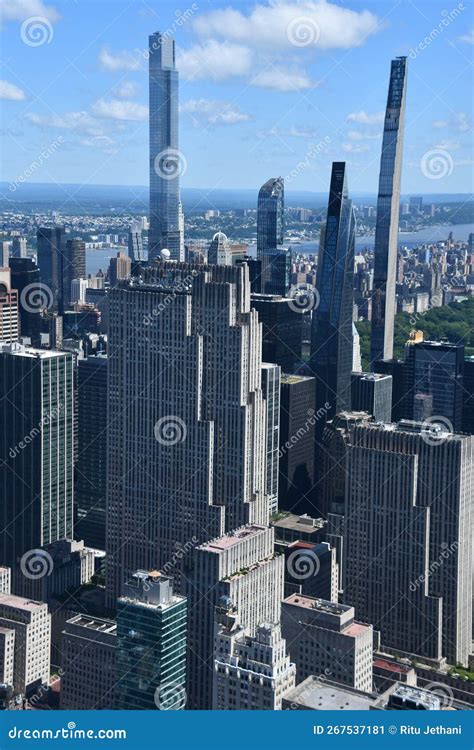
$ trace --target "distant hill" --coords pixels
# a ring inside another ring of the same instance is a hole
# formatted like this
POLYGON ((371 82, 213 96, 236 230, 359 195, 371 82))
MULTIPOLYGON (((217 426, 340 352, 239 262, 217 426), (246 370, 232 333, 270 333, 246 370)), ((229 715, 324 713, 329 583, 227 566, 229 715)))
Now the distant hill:
MULTIPOLYGON (((0 182, 0 207, 3 211, 16 209, 38 211, 57 210, 59 206, 63 212, 96 214, 105 211, 115 211, 119 213, 148 213, 148 186, 89 185, 30 183, 19 185, 16 191, 10 191, 8 182, 0 182)), ((221 210, 236 208, 256 208, 258 189, 229 189, 183 188, 181 192, 185 212, 202 211, 214 208, 221 210)), ((307 191, 289 191, 285 194, 285 202, 288 207, 320 208, 326 205, 328 193, 314 193, 307 191)), ((428 203, 453 203, 467 200, 469 196, 461 194, 434 194, 421 196, 428 203)), ((352 198, 359 203, 375 204, 377 195, 368 193, 353 193, 352 198)), ((402 201, 408 199, 402 196, 402 201)))

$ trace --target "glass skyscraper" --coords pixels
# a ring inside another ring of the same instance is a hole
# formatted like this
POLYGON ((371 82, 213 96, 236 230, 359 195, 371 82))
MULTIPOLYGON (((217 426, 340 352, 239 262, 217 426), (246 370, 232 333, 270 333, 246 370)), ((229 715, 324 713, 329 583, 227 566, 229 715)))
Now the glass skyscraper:
POLYGON ((284 181, 282 177, 269 179, 261 188, 258 195, 257 218, 257 257, 262 258, 265 253, 270 250, 274 250, 283 244, 284 230, 284 181))
POLYGON ((183 157, 178 148, 178 74, 175 64, 175 41, 168 36, 157 32, 149 37, 149 94, 150 178, 150 205, 149 260, 159 257, 162 249, 169 248, 171 260, 184 260, 184 243, 182 227, 182 213, 179 190, 179 179, 183 164, 183 157))
POLYGON ((317 274, 317 288, 319 295, 319 304, 313 314, 311 344, 311 369, 316 379, 316 414, 321 407, 326 419, 318 418, 317 429, 338 412, 351 409, 351 379, 353 348, 352 320, 355 231, 355 216, 352 202, 348 197, 345 162, 333 162, 326 224, 321 233, 317 274))
POLYGON ((380 169, 374 253, 374 276, 372 302, 371 363, 384 359, 393 359, 393 348, 394 320, 396 308, 395 294, 396 290, 397 255, 400 192, 406 89, 407 59, 402 56, 392 61, 389 88, 385 118, 380 169))

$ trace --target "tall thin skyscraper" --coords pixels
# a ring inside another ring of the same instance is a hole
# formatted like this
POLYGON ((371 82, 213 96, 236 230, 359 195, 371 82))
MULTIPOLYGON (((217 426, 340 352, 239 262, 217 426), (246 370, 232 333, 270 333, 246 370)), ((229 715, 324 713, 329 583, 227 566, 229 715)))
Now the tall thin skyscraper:
POLYGON ((121 593, 121 585, 136 568, 159 568, 176 575, 177 591, 187 555, 175 553, 193 540, 200 543, 247 523, 268 523, 270 505, 265 490, 266 435, 265 405, 261 385, 261 332, 256 311, 251 309, 248 267, 208 266, 159 262, 154 268, 142 269, 141 277, 110 291, 108 453, 107 516, 107 546, 110 597, 121 593))
POLYGON ((371 363, 384 359, 393 359, 394 320, 396 309, 395 297, 396 287, 398 230, 399 218, 400 191, 406 90, 407 57, 399 57, 391 62, 390 82, 385 117, 379 180, 374 253, 374 276, 372 302, 371 363))
POLYGON ((86 257, 85 242, 80 239, 71 239, 66 242, 63 264, 62 277, 62 296, 64 307, 69 307, 71 304, 71 295, 72 281, 76 279, 86 279, 86 257))
POLYGON ((51 291, 51 296, 52 306, 62 314, 63 310, 62 301, 62 282, 65 244, 64 227, 57 226, 39 228, 37 232, 37 262, 40 273, 40 279, 41 283, 46 285, 51 291))
POLYGON ((351 409, 351 377, 353 353, 353 331, 352 327, 354 250, 355 242, 355 216, 352 202, 348 197, 345 162, 334 162, 332 169, 326 225, 321 237, 318 259, 317 288, 319 295, 319 303, 313 314, 310 367, 316 379, 316 412, 325 409, 325 419, 318 419, 317 431, 321 432, 325 421, 334 417, 337 412, 351 409))
POLYGON ((175 63, 175 42, 168 35, 157 32, 149 36, 149 124, 150 146, 150 202, 149 261, 159 257, 162 249, 169 248, 171 260, 184 261, 184 244, 182 228, 182 211, 180 202, 179 179, 183 166, 183 156, 178 149, 178 74, 175 63))
POLYGON ((274 250, 283 244, 284 230, 284 181, 282 177, 270 178, 261 188, 258 195, 257 218, 257 257, 262 258, 267 251, 274 250))

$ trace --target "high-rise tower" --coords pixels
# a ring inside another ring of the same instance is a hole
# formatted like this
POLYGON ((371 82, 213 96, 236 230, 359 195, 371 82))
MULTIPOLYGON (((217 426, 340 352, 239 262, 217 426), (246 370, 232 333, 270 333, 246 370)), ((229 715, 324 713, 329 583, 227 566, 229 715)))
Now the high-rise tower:
POLYGON ((162 249, 169 248, 171 260, 184 260, 184 244, 182 228, 182 212, 179 194, 179 178, 184 164, 182 155, 178 149, 178 74, 175 64, 175 42, 167 35, 157 32, 149 37, 149 87, 150 183, 150 205, 149 260, 159 257, 162 249))
POLYGON ((395 300, 397 265, 397 252, 400 192, 406 89, 407 57, 399 57, 391 62, 390 82, 385 117, 380 169, 374 254, 374 276, 372 302, 371 362, 393 358, 393 349, 394 319, 396 308, 395 300))
POLYGON ((325 420, 329 420, 339 411, 351 409, 351 378, 353 351, 352 313, 353 309, 353 279, 355 232, 355 218, 352 202, 348 197, 346 174, 346 164, 342 162, 333 162, 326 224, 321 236, 318 260, 317 287, 319 295, 319 303, 313 314, 311 350, 311 369, 316 379, 316 413, 320 408, 326 410, 326 417, 317 421, 321 432, 325 420))
POLYGON ((274 250, 283 244, 284 230, 284 180, 280 177, 269 179, 261 188, 258 195, 257 218, 257 257, 261 259, 268 250, 274 250))

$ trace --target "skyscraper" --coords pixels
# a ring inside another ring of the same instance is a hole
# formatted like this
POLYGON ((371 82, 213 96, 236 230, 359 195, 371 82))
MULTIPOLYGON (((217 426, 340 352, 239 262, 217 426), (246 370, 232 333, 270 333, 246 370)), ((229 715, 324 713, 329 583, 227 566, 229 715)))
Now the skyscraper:
POLYGON ((172 579, 156 571, 137 571, 124 587, 123 596, 118 599, 117 620, 117 636, 115 706, 116 710, 181 710, 185 707, 187 605, 186 598, 174 594, 172 579))
POLYGON ((467 436, 426 430, 419 424, 404 420, 396 425, 361 424, 352 430, 348 452, 347 472, 350 479, 347 486, 344 530, 343 594, 345 603, 354 606, 359 617, 381 631, 382 647, 417 655, 439 661, 443 656, 452 664, 467 664, 471 646, 472 602, 472 565, 471 520, 474 438, 467 436))
MULTIPOLYGON (((316 412, 321 408, 326 408, 326 420, 331 419, 337 412, 351 409, 351 377, 353 354, 353 331, 352 327, 354 250, 355 242, 355 218, 352 202, 348 197, 345 162, 334 162, 332 169, 326 225, 321 235, 316 286, 319 294, 319 303, 313 313, 311 343, 311 370, 316 379, 316 412)), ((325 419, 320 419, 317 428, 317 434, 322 431, 325 419)))
POLYGON ((262 391, 266 414, 266 487, 265 491, 268 497, 270 513, 275 513, 278 509, 278 486, 279 464, 279 434, 280 412, 280 383, 281 371, 278 365, 266 363, 262 363, 262 391))
POLYGON ((294 299, 275 295, 252 294, 251 305, 258 313, 259 321, 262 325, 262 359, 266 362, 271 362, 279 365, 283 373, 293 374, 302 361, 303 324, 304 314, 294 307, 294 299))
POLYGON ((131 261, 136 262, 145 261, 145 255, 143 247, 142 228, 140 223, 136 223, 131 225, 128 237, 128 254, 131 261))
POLYGON ((9 500, 1 506, 0 560, 11 567, 15 582, 21 584, 23 576, 28 577, 29 566, 35 563, 26 556, 20 568, 19 559, 27 553, 61 538, 73 538, 73 363, 72 354, 26 348, 17 343, 0 345, 0 454, 4 461, 0 468, 0 496, 9 500))
POLYGON ((274 250, 278 247, 283 245, 284 231, 284 181, 282 177, 269 179, 261 188, 258 195, 257 218, 257 258, 262 258, 267 251, 274 250))
POLYGON ((390 81, 385 117, 380 170, 374 252, 374 278, 372 298, 371 360, 372 364, 378 360, 393 358, 394 319, 396 308, 395 300, 397 267, 397 256, 400 192, 406 89, 407 57, 399 57, 391 62, 390 81))
POLYGON ((392 376, 375 373, 352 372, 352 408, 354 412, 365 412, 374 417, 375 421, 389 423, 391 421, 392 387, 392 376))
MULTIPOLYGON (((261 386, 261 332, 256 311, 251 309, 248 267, 208 266, 159 262, 154 269, 142 269, 142 276, 110 291, 108 455, 107 544, 110 595, 120 594, 122 584, 136 568, 161 568, 173 562, 182 570, 185 562, 177 559, 176 552, 193 539, 200 542, 246 523, 268 523, 269 503, 265 490, 266 435, 265 408, 261 386)), ((177 591, 181 583, 177 574, 177 591)))
POLYGON ((71 306, 71 289, 72 281, 76 279, 86 279, 86 258, 85 243, 80 239, 71 239, 66 242, 64 254, 62 277, 62 286, 63 304, 65 308, 71 306))
POLYGON ((264 623, 279 623, 283 589, 284 555, 275 555, 274 544, 274 529, 258 525, 247 525, 199 546, 195 551, 195 562, 189 589, 188 686, 188 708, 205 710, 212 708, 214 662, 215 608, 223 603, 234 606, 240 622, 247 630, 249 636, 255 635, 258 626, 264 623))
POLYGON ((107 358, 104 354, 78 360, 77 383, 78 427, 78 450, 76 480, 76 514, 75 518, 76 538, 83 539, 88 546, 105 550, 106 526, 106 477, 107 407, 107 358))
POLYGON ((64 227, 56 226, 54 227, 45 227, 37 229, 37 262, 39 269, 41 283, 47 286, 51 291, 51 306, 62 314, 63 310, 63 304, 62 295, 63 289, 62 285, 65 242, 64 227))
POLYGON ((150 160, 149 166, 150 180, 150 221, 148 258, 152 260, 159 257, 162 249, 169 248, 171 260, 184 261, 184 241, 182 229, 182 210, 180 202, 179 181, 185 159, 178 149, 178 74, 175 63, 175 42, 168 35, 157 32, 149 36, 149 114, 150 160))
POLYGON ((10 343, 18 340, 20 334, 19 319, 18 296, 18 291, 12 287, 11 280, 11 272, 9 268, 0 268, 0 341, 10 343))
POLYGON ((208 264, 221 265, 232 265, 232 258, 230 250, 228 238, 223 232, 216 232, 213 237, 208 250, 208 264))

